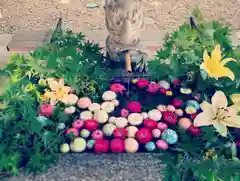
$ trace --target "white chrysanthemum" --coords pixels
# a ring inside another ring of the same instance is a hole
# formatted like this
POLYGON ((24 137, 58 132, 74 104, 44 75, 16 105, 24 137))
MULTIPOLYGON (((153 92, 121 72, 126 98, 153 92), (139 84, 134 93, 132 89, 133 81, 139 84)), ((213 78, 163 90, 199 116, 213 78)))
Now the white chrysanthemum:
POLYGON ((110 123, 114 123, 115 124, 116 117, 112 116, 110 117, 109 118, 108 122, 110 123))
POLYGON ((102 99, 105 101, 111 101, 115 99, 116 99, 117 96, 115 92, 111 91, 105 91, 102 96, 102 99))
POLYGON ((128 120, 126 118, 122 117, 118 117, 115 119, 115 123, 116 127, 121 128, 123 128, 127 126, 128 124, 128 120))
POLYGON ((100 104, 96 103, 92 103, 88 108, 90 112, 91 111, 94 112, 100 110, 101 108, 100 104))
POLYGON ((128 117, 128 121, 130 124, 135 126, 138 125, 142 124, 143 120, 143 116, 139 113, 131 113, 128 117))
POLYGON ((114 130, 116 127, 114 124, 110 123, 109 123, 103 126, 103 133, 107 136, 111 136, 113 134, 114 130))
POLYGON ((103 102, 101 105, 101 109, 106 112, 109 113, 113 112, 115 108, 114 103, 110 102, 103 102))
POLYGON ((152 109, 154 110, 150 110, 148 113, 149 119, 151 119, 157 121, 161 120, 162 116, 161 112, 157 109, 152 109))
POLYGON ((94 119, 95 119, 100 123, 106 123, 108 121, 108 117, 109 117, 107 113, 108 112, 106 112, 102 110, 97 110, 99 111, 96 111, 94 115, 94 119))
POLYGON ((93 117, 92 113, 89 111, 84 111, 80 113, 80 119, 82 120, 86 120, 94 118, 93 117))
POLYGON ((148 113, 144 112, 141 113, 141 114, 143 117, 143 119, 147 119, 148 117, 148 113))

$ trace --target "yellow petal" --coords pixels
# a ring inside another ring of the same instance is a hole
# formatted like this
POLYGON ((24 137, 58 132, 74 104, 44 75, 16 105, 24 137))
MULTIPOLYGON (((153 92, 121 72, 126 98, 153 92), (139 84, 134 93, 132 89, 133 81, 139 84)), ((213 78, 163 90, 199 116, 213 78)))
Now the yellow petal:
POLYGON ((213 118, 211 114, 210 116, 207 112, 203 112, 199 114, 198 114, 194 120, 194 126, 199 127, 204 126, 208 126, 214 124, 213 118))
POLYGON ((216 91, 214 95, 213 95, 211 99, 212 105, 215 109, 222 108, 226 108, 228 104, 227 99, 224 93, 225 92, 220 91, 216 91))
POLYGON ((240 94, 233 94, 231 95, 230 96, 230 97, 232 101, 232 102, 236 104, 236 103, 240 102, 240 94))
POLYGON ((213 125, 216 130, 221 136, 226 137, 227 135, 227 126, 222 123, 218 122, 214 122, 216 123, 214 124, 213 125))
POLYGON ((235 116, 235 117, 223 120, 222 123, 230 127, 239 128, 240 128, 240 121, 239 116, 235 116))
POLYGON ((221 53, 221 48, 219 44, 218 45, 217 44, 211 54, 211 60, 217 63, 218 61, 219 63, 222 58, 221 53))
POLYGON ((227 59, 223 59, 221 62, 221 63, 224 67, 226 63, 227 64, 229 62, 236 62, 236 60, 232 58, 226 58, 227 59))
POLYGON ((215 75, 213 76, 220 77, 228 77, 233 81, 235 79, 235 75, 234 74, 229 68, 221 66, 217 66, 219 67, 215 67, 217 68, 215 69, 213 74, 215 75))
POLYGON ((58 83, 59 85, 59 87, 64 87, 64 79, 60 79, 58 83))
POLYGON ((72 88, 68 86, 64 86, 63 88, 62 86, 62 91, 65 93, 69 93, 71 89, 72 88))

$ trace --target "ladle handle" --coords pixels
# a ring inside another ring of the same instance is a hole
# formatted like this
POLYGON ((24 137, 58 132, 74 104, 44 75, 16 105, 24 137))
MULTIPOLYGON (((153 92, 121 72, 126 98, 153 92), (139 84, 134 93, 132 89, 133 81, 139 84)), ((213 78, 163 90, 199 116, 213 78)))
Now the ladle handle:
POLYGON ((126 53, 125 56, 125 68, 127 73, 131 73, 132 71, 131 61, 131 57, 129 53, 126 53))

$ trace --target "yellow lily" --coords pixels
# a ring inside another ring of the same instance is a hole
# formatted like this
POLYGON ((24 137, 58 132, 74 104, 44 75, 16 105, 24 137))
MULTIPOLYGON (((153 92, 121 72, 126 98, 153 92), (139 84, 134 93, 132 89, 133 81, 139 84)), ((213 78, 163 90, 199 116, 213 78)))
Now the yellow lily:
POLYGON ((61 102, 65 101, 65 97, 68 96, 69 93, 71 89, 72 88, 68 86, 64 86, 64 81, 65 80, 61 79, 58 81, 54 80, 56 79, 50 78, 48 79, 47 80, 47 81, 51 91, 46 90, 44 94, 44 97, 48 98, 53 102, 61 101, 61 102))
POLYGON ((221 49, 220 45, 216 45, 214 49, 211 54, 211 58, 208 54, 207 50, 204 51, 203 58, 203 62, 200 66, 201 69, 205 70, 208 74, 208 76, 216 79, 217 80, 221 77, 228 77, 232 80, 236 79, 234 73, 228 68, 224 66, 229 62, 233 61, 237 61, 235 59, 231 58, 222 59, 221 50, 221 49))
POLYGON ((231 127, 240 128, 240 116, 237 115, 240 104, 240 102, 229 107, 228 106, 227 98, 226 98, 225 94, 221 91, 216 91, 211 100, 212 104, 209 103, 205 101, 201 104, 202 113, 198 114, 194 120, 194 126, 199 127, 204 126, 208 126, 213 125, 213 126, 216 130, 218 132, 224 137, 228 136, 227 135, 227 126, 231 127))

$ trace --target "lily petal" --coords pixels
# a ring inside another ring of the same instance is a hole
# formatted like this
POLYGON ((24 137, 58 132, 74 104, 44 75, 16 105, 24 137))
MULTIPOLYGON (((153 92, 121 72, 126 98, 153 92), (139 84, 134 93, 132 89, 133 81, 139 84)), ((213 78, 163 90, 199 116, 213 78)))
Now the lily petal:
POLYGON ((214 109, 214 107, 209 103, 205 101, 203 101, 200 105, 201 108, 203 112, 207 113, 210 117, 210 114, 212 118, 216 116, 216 109, 214 109))
POLYGON ((239 116, 235 116, 235 117, 223 120, 222 123, 226 125, 227 126, 235 128, 240 128, 240 121, 239 116))
POLYGON ((211 59, 212 61, 217 63, 220 62, 221 58, 222 60, 221 52, 221 48, 219 44, 218 45, 217 44, 211 54, 211 59))
POLYGON ((228 77, 233 81, 235 78, 235 74, 234 76, 233 70, 232 72, 229 68, 225 67, 220 67, 222 66, 218 67, 218 69, 217 69, 215 74, 217 75, 215 76, 224 77, 228 77))
POLYGON ((213 95, 211 100, 212 104, 212 105, 215 109, 222 108, 226 108, 228 104, 227 99, 224 93, 225 92, 220 91, 216 91, 214 95, 213 95))
POLYGON ((221 63, 224 67, 228 62, 234 62, 238 61, 232 58, 225 58, 227 59, 223 59, 221 62, 221 63))
POLYGON ((194 126, 199 127, 204 126, 208 126, 214 124, 213 117, 206 112, 201 112, 203 113, 198 114, 194 120, 194 126))
POLYGON ((221 136, 226 137, 227 135, 227 126, 222 123, 218 122, 214 122, 216 123, 214 124, 213 125, 216 130, 221 136))

